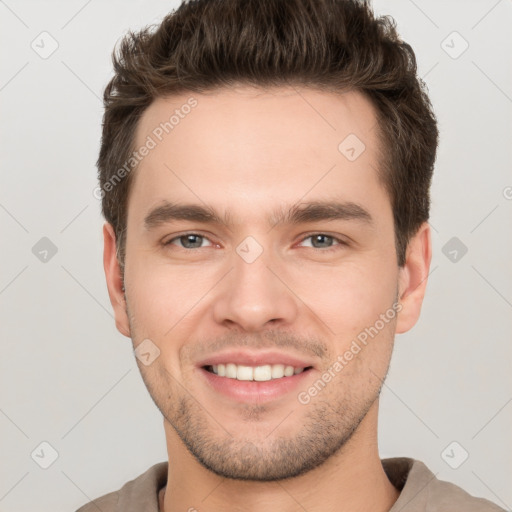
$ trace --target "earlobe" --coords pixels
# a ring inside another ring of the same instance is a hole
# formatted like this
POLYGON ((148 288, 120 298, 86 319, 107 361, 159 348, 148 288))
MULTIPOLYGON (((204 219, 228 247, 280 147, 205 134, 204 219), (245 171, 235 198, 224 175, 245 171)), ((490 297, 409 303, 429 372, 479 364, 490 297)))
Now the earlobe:
POLYGON ((396 333, 398 334, 406 332, 412 328, 416 323, 419 317, 423 300, 425 294, 432 254, 430 226, 425 222, 420 227, 416 233, 410 240, 407 249, 405 265, 400 269, 399 280, 399 301, 401 305, 401 309, 398 316, 396 328, 396 333))
POLYGON ((119 263, 117 256, 116 239, 114 230, 111 224, 105 223, 103 228, 104 246, 103 262, 108 291, 110 299, 114 312, 116 326, 120 333, 130 338, 130 333, 129 324, 124 293, 124 286, 119 263))

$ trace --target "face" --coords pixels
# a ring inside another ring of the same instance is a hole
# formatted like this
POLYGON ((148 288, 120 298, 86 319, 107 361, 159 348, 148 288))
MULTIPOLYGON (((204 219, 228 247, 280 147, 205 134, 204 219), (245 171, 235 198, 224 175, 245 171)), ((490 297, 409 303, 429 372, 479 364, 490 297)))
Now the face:
POLYGON ((136 147, 150 146, 133 177, 128 209, 124 287, 123 294, 111 227, 105 227, 105 266, 118 329, 132 338, 134 348, 144 355, 137 361, 146 386, 165 419, 168 431, 175 433, 201 465, 224 477, 264 481, 295 476, 318 466, 345 447, 377 400, 388 367, 395 333, 409 329, 418 317, 430 255, 428 229, 423 229, 411 245, 407 265, 399 269, 395 250, 393 217, 389 198, 377 175, 380 162, 376 115, 369 101, 357 91, 339 95, 317 91, 282 88, 265 90, 244 87, 205 94, 185 94, 155 101, 143 114, 136 131, 136 147), (177 109, 172 128, 164 124, 177 109))

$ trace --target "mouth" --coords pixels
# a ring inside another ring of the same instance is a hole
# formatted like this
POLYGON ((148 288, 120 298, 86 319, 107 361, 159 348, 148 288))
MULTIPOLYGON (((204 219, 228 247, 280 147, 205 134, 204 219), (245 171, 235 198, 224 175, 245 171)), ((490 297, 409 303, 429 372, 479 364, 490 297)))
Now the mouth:
POLYGON ((286 378, 306 372, 312 369, 312 366, 302 367, 298 367, 290 365, 278 364, 268 364, 253 366, 240 365, 233 363, 221 363, 213 365, 206 365, 201 367, 206 371, 214 374, 222 378, 232 379, 240 381, 244 381, 263 382, 286 378))
POLYGON ((296 366, 281 364, 259 364, 255 366, 227 363, 223 363, 203 365, 198 368, 200 374, 209 391, 214 393, 214 399, 218 401, 219 395, 231 403, 243 403, 262 404, 274 401, 295 399, 300 390, 306 389, 309 378, 314 369, 312 366, 296 366))

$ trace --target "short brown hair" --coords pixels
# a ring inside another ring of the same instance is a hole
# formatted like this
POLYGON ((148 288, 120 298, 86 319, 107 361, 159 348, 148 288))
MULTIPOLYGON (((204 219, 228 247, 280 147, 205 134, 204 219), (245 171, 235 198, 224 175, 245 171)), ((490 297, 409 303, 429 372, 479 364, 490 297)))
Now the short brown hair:
POLYGON ((376 18, 367 0, 186 0, 156 27, 146 27, 136 33, 128 32, 112 55, 115 73, 104 91, 104 113, 102 139, 98 162, 103 215, 115 230, 119 261, 123 269, 128 198, 133 173, 125 172, 119 180, 119 171, 134 149, 134 135, 138 120, 155 98, 186 92, 205 92, 241 84, 262 87, 297 85, 332 92, 341 92, 352 89, 363 92, 376 108, 383 161, 378 172, 392 204, 398 264, 404 265, 408 240, 429 217, 431 182, 438 140, 437 122, 423 82, 417 75, 416 59, 412 48, 398 37, 395 21, 388 16, 376 18))

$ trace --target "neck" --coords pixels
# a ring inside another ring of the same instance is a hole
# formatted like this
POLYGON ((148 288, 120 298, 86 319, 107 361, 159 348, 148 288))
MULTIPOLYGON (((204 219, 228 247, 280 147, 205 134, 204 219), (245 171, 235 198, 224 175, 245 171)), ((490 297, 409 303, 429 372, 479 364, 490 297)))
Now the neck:
POLYGON ((220 477, 205 468, 191 455, 168 423, 164 421, 169 455, 169 466, 167 486, 161 494, 160 508, 162 512, 175 512, 179 510, 200 510, 206 507, 209 512, 219 512, 227 510, 242 510, 252 512, 266 512, 270 509, 291 512, 307 510, 311 512, 356 512, 388 512, 400 494, 389 481, 383 469, 378 452, 377 439, 377 420, 378 404, 377 400, 346 445, 323 464, 303 475, 281 481, 261 482, 232 480, 220 477))

